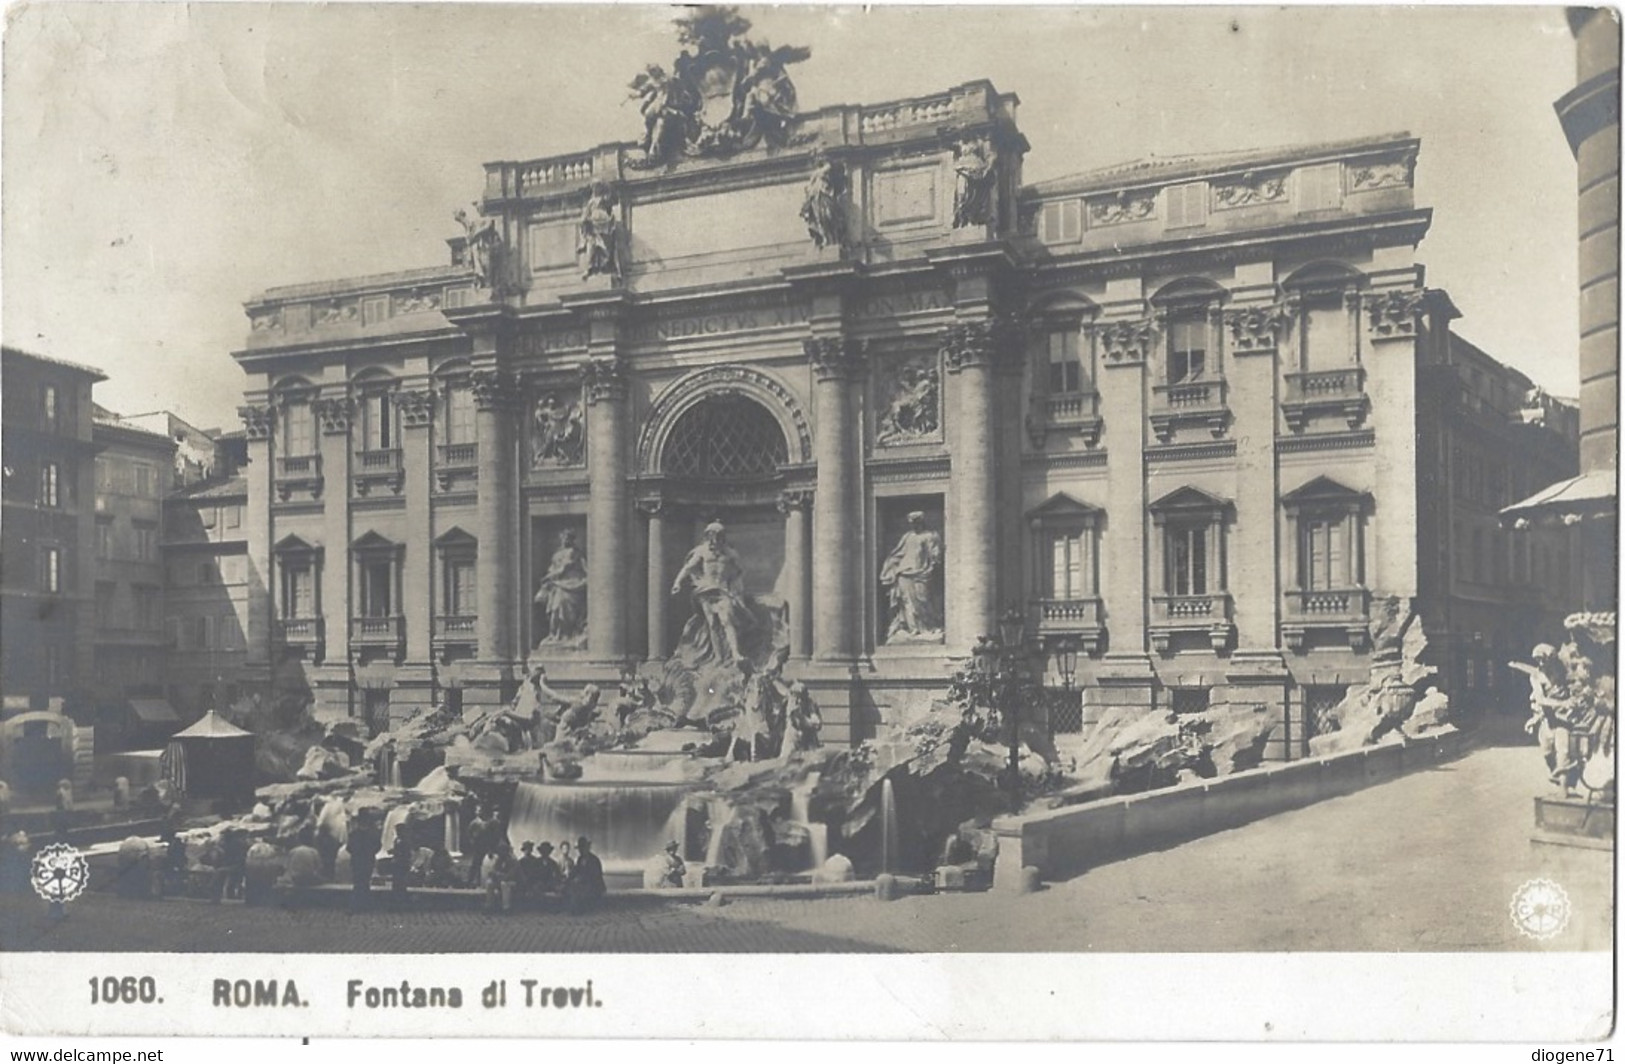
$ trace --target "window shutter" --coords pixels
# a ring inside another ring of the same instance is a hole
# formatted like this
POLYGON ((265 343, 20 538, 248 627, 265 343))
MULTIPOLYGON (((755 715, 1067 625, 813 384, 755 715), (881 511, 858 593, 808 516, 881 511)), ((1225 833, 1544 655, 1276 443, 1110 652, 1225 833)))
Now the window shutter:
POLYGON ((1041 213, 1041 240, 1047 244, 1076 242, 1081 236, 1081 201, 1075 199, 1045 203, 1041 213))

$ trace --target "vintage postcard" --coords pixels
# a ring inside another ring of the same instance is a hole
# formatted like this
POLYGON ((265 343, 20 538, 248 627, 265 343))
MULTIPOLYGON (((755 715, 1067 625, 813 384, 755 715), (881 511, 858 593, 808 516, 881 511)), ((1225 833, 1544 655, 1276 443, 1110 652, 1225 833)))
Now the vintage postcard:
POLYGON ((0 1024, 9 1034, 944 1039, 1600 1041, 1614 1029, 1619 17, 1611 8, 781 6, 151 3, 15 4, 5 20, 3 122, 4 475, 0 771, 0 1024))

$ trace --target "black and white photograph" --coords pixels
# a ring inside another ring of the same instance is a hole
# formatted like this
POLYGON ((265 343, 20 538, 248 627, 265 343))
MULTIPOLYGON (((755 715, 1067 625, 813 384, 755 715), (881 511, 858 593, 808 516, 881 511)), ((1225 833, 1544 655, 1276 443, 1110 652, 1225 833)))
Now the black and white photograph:
POLYGON ((7 9, 0 119, 3 495, 0 610, 0 1027, 16 1035, 157 1035, 1510 1041, 1601 1045, 1614 1028, 1620 13, 1586 7, 761 6, 33 2, 7 9))

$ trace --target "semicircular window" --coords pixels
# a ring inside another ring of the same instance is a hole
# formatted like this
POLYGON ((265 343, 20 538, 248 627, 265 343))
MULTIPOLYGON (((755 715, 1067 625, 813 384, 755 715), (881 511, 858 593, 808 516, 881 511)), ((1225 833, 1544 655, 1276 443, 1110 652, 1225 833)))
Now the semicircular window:
POLYGON ((747 479, 773 476, 788 457, 786 440, 774 416, 758 403, 742 396, 720 396, 700 402, 679 418, 665 444, 662 467, 666 475, 694 479, 747 479))

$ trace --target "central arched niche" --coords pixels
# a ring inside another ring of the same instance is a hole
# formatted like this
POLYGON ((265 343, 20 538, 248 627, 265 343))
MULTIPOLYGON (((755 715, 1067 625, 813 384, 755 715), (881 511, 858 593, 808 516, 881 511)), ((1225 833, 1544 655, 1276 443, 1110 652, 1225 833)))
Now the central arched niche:
MULTIPOLYGON (((748 592, 765 605, 782 604, 786 593, 784 516, 775 508, 782 485, 781 468, 789 460, 789 446, 778 418, 755 398, 738 392, 726 391, 704 396, 676 416, 664 436, 659 458, 663 497, 672 514, 669 524, 668 571, 675 573, 691 549, 702 540, 705 526, 714 519, 723 522, 730 545, 738 552, 748 592)), ((685 603, 679 603, 678 616, 686 614, 685 603)))

